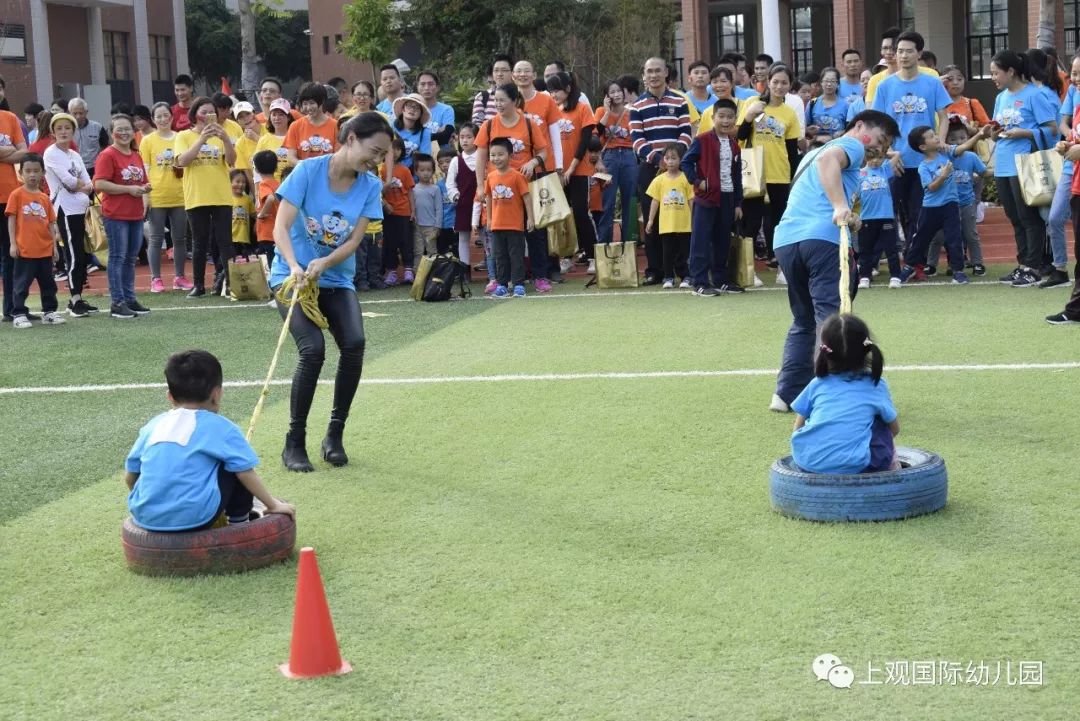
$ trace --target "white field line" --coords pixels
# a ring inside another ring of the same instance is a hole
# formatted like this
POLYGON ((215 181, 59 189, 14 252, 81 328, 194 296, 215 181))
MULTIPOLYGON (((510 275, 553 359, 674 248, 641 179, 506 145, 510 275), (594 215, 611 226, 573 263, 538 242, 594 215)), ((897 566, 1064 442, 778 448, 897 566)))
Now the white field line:
MULTIPOLYGON (((679 378, 710 378, 775 376, 778 369, 760 368, 751 369, 664 371, 597 372, 455 376, 366 378, 361 380, 362 386, 484 383, 543 382, 589 380, 623 380, 679 378)), ((1025 371, 1063 370, 1080 369, 1080 361, 1045 363, 955 364, 898 365, 886 367, 886 373, 1025 371)), ((164 383, 124 383, 120 384, 96 384, 61 386, 35 386, 0 388, 0 395, 104 392, 130 390, 161 390, 166 387, 164 383)), ((234 388, 261 387, 263 380, 225 381, 225 387, 234 388)), ((291 384, 291 379, 273 379, 272 385, 281 386, 291 384)), ((318 382, 323 385, 332 385, 333 379, 323 379, 318 382)))

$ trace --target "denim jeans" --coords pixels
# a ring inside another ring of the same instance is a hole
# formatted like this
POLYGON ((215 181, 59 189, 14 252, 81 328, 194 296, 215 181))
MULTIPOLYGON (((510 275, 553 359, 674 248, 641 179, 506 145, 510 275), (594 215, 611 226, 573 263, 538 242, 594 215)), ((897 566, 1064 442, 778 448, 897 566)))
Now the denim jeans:
MULTIPOLYGON (((839 285, 838 244, 823 240, 805 240, 775 249, 777 261, 787 280, 788 298, 793 320, 785 341, 782 361, 775 392, 789 407, 814 377, 814 354, 817 343, 817 327, 831 315, 839 311, 840 302, 839 285)), ((856 273, 851 273, 853 298, 855 293, 856 273)))
POLYGON ((112 304, 118 304, 136 300, 134 289, 135 267, 143 240, 143 220, 116 220, 105 217, 104 225, 109 244, 107 276, 112 304))
POLYGON ((917 168, 905 168, 903 174, 891 179, 890 185, 894 208, 896 209, 904 231, 905 245, 910 245, 915 235, 923 201, 924 192, 917 168))
POLYGON ((1063 176, 1057 186, 1050 208, 1048 220, 1048 230, 1053 258, 1053 265, 1060 270, 1064 270, 1067 266, 1067 257, 1065 227, 1066 222, 1070 219, 1071 184, 1072 176, 1063 176))
POLYGON ((691 236, 689 266, 693 285, 697 287, 708 286, 719 287, 730 282, 727 273, 727 265, 730 249, 732 228, 734 224, 734 194, 722 194, 721 205, 717 207, 694 203, 692 213, 692 222, 693 232, 691 236))
POLYGON ((626 241, 631 223, 631 204, 636 191, 638 176, 638 162, 631 148, 612 148, 604 151, 601 157, 604 165, 613 180, 603 189, 603 212, 598 227, 599 243, 612 243, 616 198, 617 190, 621 197, 622 223, 622 239, 626 241))
POLYGON ((927 262, 928 249, 932 238, 939 230, 943 232, 949 266, 954 273, 962 271, 964 267, 964 259, 961 222, 958 203, 950 202, 940 206, 924 206, 920 212, 916 234, 909 244, 904 260, 908 266, 924 266, 927 262))

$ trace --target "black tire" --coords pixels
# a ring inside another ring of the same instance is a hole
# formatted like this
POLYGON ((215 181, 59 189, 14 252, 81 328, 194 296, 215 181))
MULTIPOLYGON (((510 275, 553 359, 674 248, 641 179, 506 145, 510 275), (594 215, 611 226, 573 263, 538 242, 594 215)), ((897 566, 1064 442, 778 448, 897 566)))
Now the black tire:
POLYGON ((789 456, 776 461, 770 470, 770 497, 772 508, 783 515, 815 521, 874 521, 903 519, 936 511, 945 506, 947 499, 947 471, 941 456, 918 449, 897 447, 897 456, 903 467, 899 470, 865 474, 832 475, 807 473, 800 470, 789 456))
POLYGON ((296 528, 293 518, 282 514, 269 514, 255 521, 202 531, 171 533, 150 531, 137 526, 130 517, 123 523, 122 540, 126 561, 132 571, 145 575, 188 576, 203 574, 225 574, 245 571, 270 565, 288 559, 291 555, 295 544, 296 528))

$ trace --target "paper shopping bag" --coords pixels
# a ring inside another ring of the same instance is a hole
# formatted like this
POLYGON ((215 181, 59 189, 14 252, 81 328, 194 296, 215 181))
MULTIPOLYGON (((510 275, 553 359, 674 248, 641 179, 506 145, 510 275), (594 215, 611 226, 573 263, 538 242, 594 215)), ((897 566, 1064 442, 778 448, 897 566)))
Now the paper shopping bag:
POLYGON ((760 146, 744 148, 741 153, 742 165, 743 193, 745 198, 759 198, 766 195, 766 182, 764 156, 764 149, 760 146))
POLYGON ((570 216, 571 210, 563 189, 561 180, 557 174, 551 173, 533 180, 529 184, 530 201, 533 209, 535 228, 545 228, 570 216))
POLYGON ((233 260, 229 260, 228 271, 229 289, 233 298, 237 300, 268 300, 271 296, 268 280, 264 265, 260 262, 254 261, 243 263, 238 263, 233 260))
POLYGON ((425 286, 433 264, 434 256, 422 256, 416 270, 413 283, 410 289, 410 297, 414 300, 422 300, 425 286))
POLYGON ((1030 207, 1038 207, 1051 205, 1057 185, 1060 180, 1063 166, 1062 158, 1056 151, 1044 150, 1015 156, 1018 176, 1024 203, 1030 207))
POLYGON ((741 237, 736 234, 732 235, 727 267, 729 280, 745 288, 754 286, 754 248, 753 239, 749 237, 741 237))
POLYGON ((596 276, 598 285, 600 289, 619 288, 634 288, 638 286, 638 276, 636 254, 636 242, 632 241, 604 244, 597 243, 595 247, 595 254, 596 276))
MULTIPOLYGON (((87 253, 95 254, 102 266, 107 266, 108 260, 108 239, 103 222, 100 205, 96 202, 87 209, 85 216, 85 227, 86 233, 84 246, 87 253)), ((68 242, 78 242, 72 239, 68 242)))
POLYGON ((560 258, 571 257, 577 250, 578 239, 573 216, 571 215, 561 221, 548 225, 548 245, 549 255, 560 258))

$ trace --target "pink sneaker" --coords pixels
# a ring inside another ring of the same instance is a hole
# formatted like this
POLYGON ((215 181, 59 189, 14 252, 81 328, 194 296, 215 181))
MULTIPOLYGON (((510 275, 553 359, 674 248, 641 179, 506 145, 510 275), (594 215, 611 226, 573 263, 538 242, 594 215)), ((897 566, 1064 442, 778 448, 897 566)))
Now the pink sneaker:
POLYGON ((177 276, 173 282, 173 289, 178 290, 189 291, 193 289, 193 284, 183 276, 177 276))
POLYGON ((414 274, 412 268, 405 268, 403 276, 403 283, 412 283, 414 280, 414 274))
POLYGON ((496 280, 491 280, 484 288, 484 294, 493 294, 498 287, 498 283, 496 280))
POLYGON ((398 280, 396 271, 392 270, 387 272, 384 278, 384 284, 389 287, 398 285, 398 280))
POLYGON ((534 286, 538 292, 543 293, 549 292, 553 289, 551 284, 548 280, 540 278, 542 279, 538 279, 534 282, 534 286))
POLYGON ((165 289, 164 284, 160 277, 156 277, 151 279, 150 292, 153 293, 162 293, 165 289))

